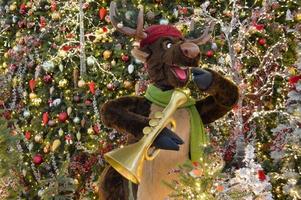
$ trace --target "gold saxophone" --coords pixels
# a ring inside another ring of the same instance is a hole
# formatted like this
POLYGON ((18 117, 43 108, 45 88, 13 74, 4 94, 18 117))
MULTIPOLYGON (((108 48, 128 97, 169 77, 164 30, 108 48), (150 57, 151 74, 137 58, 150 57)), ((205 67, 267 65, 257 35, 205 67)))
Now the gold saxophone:
POLYGON ((149 121, 149 125, 143 129, 144 137, 136 143, 128 145, 122 148, 116 149, 105 154, 104 157, 107 162, 117 171, 126 178, 136 184, 140 183, 143 167, 144 160, 152 160, 158 155, 159 151, 158 149, 152 150, 150 148, 155 139, 162 130, 163 128, 172 123, 173 123, 171 118, 174 112, 182 105, 186 103, 188 99, 191 91, 187 88, 185 89, 175 89, 172 95, 169 103, 162 112, 157 112, 154 114, 154 118, 149 121))

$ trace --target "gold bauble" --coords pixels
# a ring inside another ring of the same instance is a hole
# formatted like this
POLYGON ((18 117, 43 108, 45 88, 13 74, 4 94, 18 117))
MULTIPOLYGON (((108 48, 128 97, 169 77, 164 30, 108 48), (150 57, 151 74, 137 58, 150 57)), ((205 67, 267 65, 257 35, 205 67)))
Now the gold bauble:
POLYGON ((12 2, 14 3, 10 5, 9 8, 10 11, 15 11, 17 7, 16 2, 12 2))
POLYGON ((50 143, 47 143, 43 149, 44 154, 45 153, 49 153, 50 149, 50 143))
POLYGON ((131 81, 125 80, 123 83, 125 88, 128 89, 128 90, 133 88, 133 83, 131 81))
POLYGON ((61 16, 59 12, 53 12, 51 16, 54 21, 55 19, 55 21, 59 20, 61 16))
POLYGON ((110 58, 112 54, 112 51, 108 50, 105 50, 103 53, 103 58, 106 60, 110 58))
POLYGON ((78 87, 84 87, 86 84, 84 80, 79 80, 78 83, 78 87))
POLYGON ((87 130, 88 134, 94 134, 93 128, 91 127, 87 130))
POLYGON ((233 44, 235 45, 233 46, 236 53, 240 53, 242 48, 240 43, 235 43, 237 44, 233 44))
POLYGON ((55 139, 57 140, 54 140, 53 144, 52 142, 51 151, 53 152, 61 145, 61 141, 59 139, 55 139))
POLYGON ((35 142, 40 143, 44 140, 43 139, 41 135, 39 134, 34 137, 35 142))
POLYGON ((301 13, 297 13, 295 16, 295 20, 298 22, 301 22, 301 13))
POLYGON ((39 106, 41 104, 42 100, 41 98, 36 98, 32 99, 32 104, 35 106, 39 106))
POLYGON ((59 84, 59 87, 63 88, 64 87, 68 84, 68 80, 67 79, 64 79, 60 80, 58 84, 59 84))
POLYGON ((35 93, 31 93, 30 92, 29 97, 31 100, 37 98, 37 95, 35 93))

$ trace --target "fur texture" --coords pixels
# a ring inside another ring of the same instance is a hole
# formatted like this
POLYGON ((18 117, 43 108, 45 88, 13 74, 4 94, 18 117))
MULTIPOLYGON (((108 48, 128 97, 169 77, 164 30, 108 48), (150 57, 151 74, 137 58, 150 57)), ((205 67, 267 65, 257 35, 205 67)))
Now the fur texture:
MULTIPOLYGON (((185 41, 185 38, 172 37, 164 36, 157 39, 139 49, 135 51, 135 55, 143 56, 147 66, 147 70, 151 81, 154 85, 163 90, 167 90, 185 86, 189 80, 188 67, 198 67, 200 57, 200 53, 197 45, 193 43, 185 41)), ((143 136, 142 129, 147 126, 150 118, 152 104, 143 97, 132 96, 128 96, 106 102, 101 109, 101 117, 104 124, 108 127, 113 128, 122 133, 129 135, 129 143, 135 142, 143 136)), ((213 74, 213 81, 207 90, 202 92, 209 93, 207 97, 197 102, 196 107, 204 124, 211 123, 226 114, 238 100, 239 95, 237 86, 220 74, 208 69, 213 74)), ((99 190, 101 200, 128 200, 129 192, 128 182, 112 168, 108 167, 103 173, 101 178, 99 190)), ((185 151, 181 152, 186 156, 178 157, 183 159, 168 162, 167 158, 174 154, 177 159, 177 152, 162 151, 162 154, 158 155, 157 161, 145 165, 145 174, 143 178, 150 179, 153 175, 165 179, 166 171, 186 158, 188 159, 189 152, 185 151), (149 166, 156 166, 155 171, 149 166), (160 175, 160 167, 164 172, 160 175)), ((153 193, 158 193, 162 192, 162 195, 152 197, 152 200, 160 200, 161 197, 166 195, 165 190, 158 183, 159 179, 154 182, 149 181, 150 187, 147 186, 149 180, 144 180, 143 184, 138 192, 139 200, 145 200, 153 188, 153 193)), ((186 131, 190 128, 186 126, 186 130, 179 130, 185 139, 185 145, 189 144, 189 138, 186 131)), ((136 198, 137 186, 134 186, 133 194, 136 198)))

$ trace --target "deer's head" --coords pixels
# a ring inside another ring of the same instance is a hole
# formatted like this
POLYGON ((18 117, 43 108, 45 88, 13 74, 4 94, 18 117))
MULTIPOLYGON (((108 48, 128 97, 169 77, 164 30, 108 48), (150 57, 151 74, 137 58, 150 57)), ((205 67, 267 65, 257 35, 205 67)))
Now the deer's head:
POLYGON ((202 36, 196 39, 186 39, 178 29, 170 25, 152 25, 144 30, 143 27, 144 20, 143 19, 143 8, 140 8, 137 21, 137 28, 134 29, 120 25, 116 20, 116 3, 111 1, 110 10, 110 16, 112 24, 118 31, 135 38, 140 41, 140 47, 133 49, 131 53, 136 58, 146 64, 148 73, 151 81, 158 87, 162 89, 171 89, 177 87, 183 87, 189 81, 189 67, 197 67, 200 57, 200 51, 198 45, 206 43, 210 38, 208 32, 213 29, 213 24, 206 28, 202 36))

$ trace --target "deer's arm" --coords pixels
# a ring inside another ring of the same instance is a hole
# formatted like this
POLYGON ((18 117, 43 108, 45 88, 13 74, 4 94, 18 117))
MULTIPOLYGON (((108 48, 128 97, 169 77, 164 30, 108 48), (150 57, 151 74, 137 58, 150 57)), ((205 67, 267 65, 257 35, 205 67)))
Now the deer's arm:
POLYGON ((117 99, 111 100, 105 103, 101 108, 101 117, 104 124, 108 127, 113 128, 119 132, 129 134, 131 134, 137 138, 141 138, 143 136, 142 129, 148 125, 151 103, 143 97, 130 96, 126 96, 117 99))
POLYGON ((196 107, 202 119, 204 124, 210 123, 221 117, 231 110, 233 106, 237 103, 239 96, 239 91, 237 86, 231 81, 214 71, 207 69, 206 70, 211 72, 213 76, 213 80, 210 86, 205 92, 210 95, 196 103, 196 107))

